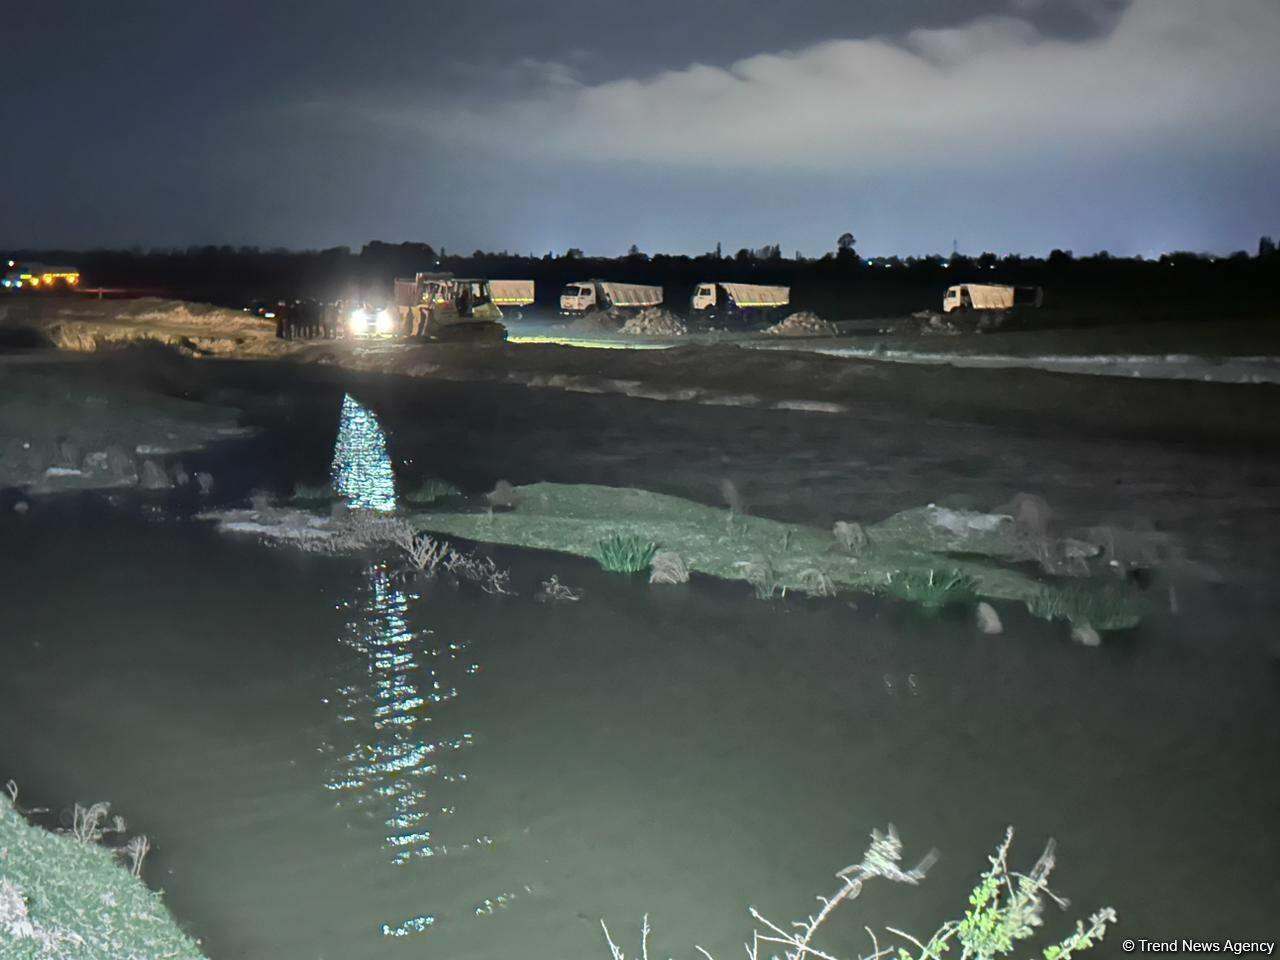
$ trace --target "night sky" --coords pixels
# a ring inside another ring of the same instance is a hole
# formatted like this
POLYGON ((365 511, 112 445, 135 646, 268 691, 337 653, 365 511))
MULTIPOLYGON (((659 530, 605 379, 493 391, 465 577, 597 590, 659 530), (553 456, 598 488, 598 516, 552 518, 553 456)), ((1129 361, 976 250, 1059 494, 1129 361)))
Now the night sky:
POLYGON ((43 0, 1 7, 0 247, 182 246, 207 242, 309 248, 419 239, 462 253, 478 248, 540 254, 572 246, 610 256, 635 243, 647 251, 692 252, 772 244, 818 256, 850 229, 866 254, 994 251, 1153 254, 1176 248, 1227 253, 1280 231, 1280 0, 751 0, 474 0, 438 2, 43 0))

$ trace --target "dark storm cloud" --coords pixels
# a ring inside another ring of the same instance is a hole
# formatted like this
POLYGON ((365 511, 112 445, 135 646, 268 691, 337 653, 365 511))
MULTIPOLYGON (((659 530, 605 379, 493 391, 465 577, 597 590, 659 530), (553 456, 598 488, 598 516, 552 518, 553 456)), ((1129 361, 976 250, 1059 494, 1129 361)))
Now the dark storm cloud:
POLYGON ((962 245, 1038 249, 1056 245, 1134 250, 1242 245, 1280 219, 1274 156, 1280 141, 1268 104, 1277 80, 1280 5, 1273 0, 863 0, 798 0, 782 5, 706 0, 419 3, 70 3, 54 0, 7 13, 6 36, 34 37, 0 57, 6 89, 0 121, 13 135, 0 157, 6 189, 0 201, 0 244, 245 242, 315 246, 380 238, 538 251, 572 245, 616 253, 634 241, 651 248, 697 249, 774 242, 815 252, 851 226, 870 249, 908 252, 962 245))

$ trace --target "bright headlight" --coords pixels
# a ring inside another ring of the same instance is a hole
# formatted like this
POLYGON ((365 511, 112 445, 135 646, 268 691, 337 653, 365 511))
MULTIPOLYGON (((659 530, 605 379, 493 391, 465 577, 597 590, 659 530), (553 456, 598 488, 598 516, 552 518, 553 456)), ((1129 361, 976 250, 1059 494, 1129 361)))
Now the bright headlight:
POLYGON ((387 334, 392 332, 394 328, 393 316, 389 308, 384 308, 376 314, 376 329, 379 334, 387 334))

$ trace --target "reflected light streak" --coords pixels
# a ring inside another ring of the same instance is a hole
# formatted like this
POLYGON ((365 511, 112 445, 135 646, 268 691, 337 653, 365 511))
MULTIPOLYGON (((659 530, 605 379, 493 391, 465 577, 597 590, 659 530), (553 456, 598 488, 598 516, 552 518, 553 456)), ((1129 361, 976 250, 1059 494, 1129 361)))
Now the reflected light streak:
POLYGON ((397 504, 394 474, 383 430, 375 415, 347 393, 344 397, 331 471, 336 492, 347 500, 352 507, 382 511, 393 511, 397 504))

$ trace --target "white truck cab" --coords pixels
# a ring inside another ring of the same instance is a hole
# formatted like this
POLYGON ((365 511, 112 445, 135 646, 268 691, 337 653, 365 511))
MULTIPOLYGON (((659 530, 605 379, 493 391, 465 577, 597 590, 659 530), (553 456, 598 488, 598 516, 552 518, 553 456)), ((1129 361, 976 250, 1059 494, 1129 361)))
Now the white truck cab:
POLYGON ((560 298, 560 308, 563 313, 586 313, 595 307, 597 302, 596 297, 595 284, 588 282, 576 282, 567 285, 563 288, 560 298))
POLYGON ((560 299, 561 314, 579 315, 595 310, 619 309, 629 311, 638 311, 646 308, 660 306, 663 301, 663 287, 598 280, 587 280, 570 283, 563 288, 560 299))
POLYGON ((694 311, 709 310, 717 304, 716 286, 714 283, 701 283, 696 288, 692 298, 691 306, 694 311))

